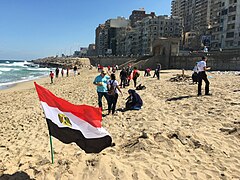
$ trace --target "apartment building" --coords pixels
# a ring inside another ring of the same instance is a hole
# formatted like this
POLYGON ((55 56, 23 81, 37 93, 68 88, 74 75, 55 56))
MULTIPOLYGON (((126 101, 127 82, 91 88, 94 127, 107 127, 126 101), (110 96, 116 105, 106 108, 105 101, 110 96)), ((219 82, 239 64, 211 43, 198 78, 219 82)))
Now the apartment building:
MULTIPOLYGON (((180 40, 182 33, 182 25, 181 18, 172 16, 168 17, 167 15, 161 16, 156 16, 155 17, 155 13, 150 13, 154 16, 147 16, 138 21, 134 22, 134 27, 130 26, 130 20, 126 20, 125 18, 119 17, 116 19, 111 19, 107 20, 104 24, 100 24, 96 29, 96 38, 95 42, 97 55, 108 55, 129 56, 134 55, 136 56, 151 55, 153 51, 152 49, 152 45, 155 40, 161 37, 176 37, 180 40)), ((146 15, 144 11, 143 15, 144 14, 146 15)))
POLYGON ((96 29, 96 36, 95 41, 96 47, 96 51, 98 55, 116 55, 116 42, 117 42, 116 38, 118 29, 125 28, 129 27, 130 23, 130 21, 122 17, 117 17, 117 19, 110 19, 106 21, 105 22, 104 24, 100 24, 96 29))
POLYGON ((181 46, 185 48, 190 49, 201 48, 201 44, 203 46, 200 41, 201 41, 201 36, 206 36, 209 25, 210 17, 210 12, 209 7, 210 5, 209 0, 173 0, 172 3, 171 12, 172 16, 177 16, 181 18, 183 27, 182 42, 181 46), (194 48, 189 45, 191 44, 195 47, 194 48), (191 38, 191 43, 188 42, 191 38), (193 42, 195 42, 198 44, 193 44, 193 42), (195 36, 191 35, 195 34, 195 36))
MULTIPOLYGON (((182 19, 184 32, 183 35, 183 47, 187 48, 191 48, 188 43, 191 38, 191 42, 199 43, 202 47, 209 44, 209 45, 212 50, 227 49, 233 49, 240 48, 240 0, 172 0, 172 15, 181 17, 182 19), (195 34, 195 37, 190 35, 195 34), (189 37, 188 39, 187 34, 189 37)), ((196 44, 193 45, 197 48, 196 44)))
POLYGON ((148 17, 152 17, 152 18, 156 16, 154 12, 149 13, 151 14, 146 14, 146 10, 145 12, 144 8, 140 8, 139 10, 133 10, 131 16, 130 14, 129 19, 131 23, 131 27, 134 27, 136 22, 139 21, 141 21, 143 18, 148 17))
POLYGON ((135 27, 128 33, 132 34, 128 36, 131 40, 131 54, 143 56, 144 55, 152 55, 153 50, 152 47, 153 42, 157 39, 161 37, 178 37, 180 41, 180 38, 182 33, 181 28, 181 19, 177 17, 159 16, 153 18, 151 17, 147 17, 143 19, 140 21, 136 22, 135 27))
POLYGON ((211 35, 211 46, 212 50, 225 49, 233 49, 240 48, 240 1, 238 0, 210 0, 210 23, 209 32, 211 35))

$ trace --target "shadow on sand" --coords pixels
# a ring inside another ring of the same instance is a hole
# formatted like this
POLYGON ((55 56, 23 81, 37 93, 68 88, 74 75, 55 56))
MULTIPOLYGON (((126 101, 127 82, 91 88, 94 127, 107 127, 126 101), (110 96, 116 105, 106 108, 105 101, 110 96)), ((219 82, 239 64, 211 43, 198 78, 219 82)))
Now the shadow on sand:
POLYGON ((11 175, 9 174, 4 174, 0 176, 0 180, 32 180, 28 174, 22 171, 18 171, 20 172, 17 172, 11 175))
POLYGON ((193 97, 197 97, 195 96, 178 96, 180 97, 175 97, 167 99, 166 101, 175 101, 189 98, 193 97))

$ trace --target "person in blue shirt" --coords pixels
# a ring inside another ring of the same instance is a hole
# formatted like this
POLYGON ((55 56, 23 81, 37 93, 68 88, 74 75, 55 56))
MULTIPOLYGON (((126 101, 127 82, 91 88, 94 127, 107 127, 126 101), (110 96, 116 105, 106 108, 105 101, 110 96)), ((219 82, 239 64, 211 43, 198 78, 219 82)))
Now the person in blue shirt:
POLYGON ((99 107, 102 109, 102 97, 104 96, 107 101, 108 105, 109 103, 109 98, 108 94, 107 83, 110 79, 110 77, 108 76, 106 71, 104 70, 102 70, 100 75, 98 75, 95 79, 93 83, 94 84, 97 86, 98 102, 99 107))

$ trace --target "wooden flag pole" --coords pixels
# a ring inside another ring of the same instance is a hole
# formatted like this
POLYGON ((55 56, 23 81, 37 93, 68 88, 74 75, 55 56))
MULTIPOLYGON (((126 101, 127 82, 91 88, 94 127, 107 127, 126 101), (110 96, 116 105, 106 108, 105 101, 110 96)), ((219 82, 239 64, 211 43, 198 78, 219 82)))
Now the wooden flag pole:
POLYGON ((51 156, 52 164, 54 164, 54 153, 52 143, 52 137, 49 133, 50 137, 50 141, 51 151, 51 156))

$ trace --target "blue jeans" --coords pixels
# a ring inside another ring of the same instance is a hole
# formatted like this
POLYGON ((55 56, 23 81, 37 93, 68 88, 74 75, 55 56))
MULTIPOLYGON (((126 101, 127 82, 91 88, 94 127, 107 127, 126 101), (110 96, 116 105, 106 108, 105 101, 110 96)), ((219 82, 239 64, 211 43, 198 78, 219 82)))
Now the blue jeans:
POLYGON ((102 107, 102 97, 104 96, 107 101, 107 102, 109 106, 109 94, 108 96, 107 92, 97 92, 98 96, 98 103, 99 107, 103 108, 102 107))

